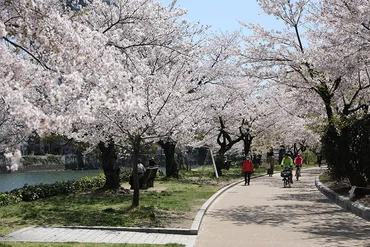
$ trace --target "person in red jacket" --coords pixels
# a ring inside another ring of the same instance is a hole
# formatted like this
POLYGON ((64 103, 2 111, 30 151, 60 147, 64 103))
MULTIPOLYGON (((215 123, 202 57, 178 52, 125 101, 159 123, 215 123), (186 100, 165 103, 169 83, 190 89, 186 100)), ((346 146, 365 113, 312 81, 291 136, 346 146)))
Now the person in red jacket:
POLYGON ((302 167, 303 162, 303 158, 302 158, 301 154, 298 154, 296 158, 294 160, 294 164, 297 166, 302 167))
POLYGON ((242 171, 244 174, 245 181, 245 185, 248 184, 249 186, 250 182, 250 179, 251 175, 254 171, 254 167, 252 162, 251 160, 246 158, 243 162, 242 171))
POLYGON ((301 175, 301 170, 303 162, 303 158, 302 158, 301 154, 298 154, 296 158, 294 159, 294 163, 296 167, 296 173, 297 181, 298 179, 301 175))

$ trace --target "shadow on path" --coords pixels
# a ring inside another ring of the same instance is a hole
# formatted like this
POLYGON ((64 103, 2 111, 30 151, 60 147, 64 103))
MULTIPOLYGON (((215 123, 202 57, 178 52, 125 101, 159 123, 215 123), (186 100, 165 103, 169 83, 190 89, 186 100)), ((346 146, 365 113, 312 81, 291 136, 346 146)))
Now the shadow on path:
POLYGON ((321 172, 318 170, 304 172, 306 177, 297 183, 294 183, 295 187, 288 189, 276 189, 280 187, 280 179, 273 179, 266 177, 253 181, 256 185, 267 187, 274 187, 277 192, 270 197, 264 197, 250 189, 246 203, 251 205, 233 206, 221 209, 214 209, 207 212, 207 217, 213 217, 221 221, 226 221, 239 227, 244 227, 251 225, 253 230, 253 225, 264 226, 271 228, 278 228, 284 226, 284 229, 292 229, 293 234, 301 234, 303 239, 323 243, 323 246, 341 246, 345 247, 354 246, 370 247, 370 223, 349 213, 333 203, 319 192, 313 185, 314 178, 321 172), (255 204, 252 200, 261 198, 265 200, 255 204))

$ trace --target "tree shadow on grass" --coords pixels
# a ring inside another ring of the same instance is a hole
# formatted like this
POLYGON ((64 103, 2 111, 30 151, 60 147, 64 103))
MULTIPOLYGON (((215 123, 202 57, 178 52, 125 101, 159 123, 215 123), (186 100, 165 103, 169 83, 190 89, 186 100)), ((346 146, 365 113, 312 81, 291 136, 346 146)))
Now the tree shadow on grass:
POLYGON ((151 206, 131 207, 132 196, 128 195, 107 195, 99 197, 88 195, 77 195, 51 198, 47 200, 42 200, 31 203, 23 204, 22 212, 24 212, 23 223, 39 225, 56 225, 71 226, 75 225, 96 226, 160 226, 161 224, 156 217, 156 213, 155 208, 151 206))

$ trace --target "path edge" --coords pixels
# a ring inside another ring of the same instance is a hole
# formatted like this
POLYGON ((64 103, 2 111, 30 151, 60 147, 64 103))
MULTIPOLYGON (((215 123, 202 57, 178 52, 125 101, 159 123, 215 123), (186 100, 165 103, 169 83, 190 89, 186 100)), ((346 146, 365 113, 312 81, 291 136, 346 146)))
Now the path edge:
POLYGON ((370 221, 370 208, 358 203, 352 201, 347 197, 342 196, 337 193, 329 188, 325 186, 319 181, 319 177, 315 177, 315 185, 318 190, 324 195, 339 206, 348 211, 368 221, 370 221))
MULTIPOLYGON (((241 179, 226 186, 217 191, 217 192, 206 201, 198 211, 196 216, 190 229, 190 231, 192 234, 193 235, 198 235, 199 229, 203 218, 210 205, 223 193, 229 189, 244 181, 244 179, 241 179)), ((251 177, 251 179, 258 178, 258 177, 267 176, 264 174, 261 174, 251 177)))

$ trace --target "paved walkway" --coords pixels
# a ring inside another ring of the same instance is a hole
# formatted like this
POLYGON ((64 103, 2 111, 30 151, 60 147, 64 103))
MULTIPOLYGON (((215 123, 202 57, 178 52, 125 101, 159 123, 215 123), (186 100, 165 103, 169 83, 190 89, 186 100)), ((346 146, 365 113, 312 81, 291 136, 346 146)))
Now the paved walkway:
POLYGON ((227 246, 238 247, 251 246, 256 247, 265 246, 304 247, 319 246, 352 247, 357 246, 370 247, 370 223, 344 210, 329 200, 318 191, 314 184, 314 178, 320 174, 320 168, 302 170, 302 177, 300 181, 294 183, 291 188, 284 188, 280 177, 277 173, 272 177, 263 177, 251 180, 251 186, 244 186, 244 183, 240 183, 224 193, 213 203, 207 211, 201 225, 195 247, 223 247, 227 246))
POLYGON ((303 176, 300 181, 294 183, 292 188, 284 188, 280 177, 277 173, 272 177, 263 177, 252 179, 250 186, 244 186, 244 183, 240 183, 220 195, 211 205, 204 216, 198 236, 193 235, 162 233, 152 233, 125 231, 119 231, 111 229, 76 229, 49 227, 33 227, 25 228, 10 234, 0 239, 0 241, 62 242, 138 243, 159 244, 176 243, 182 244, 188 247, 216 247, 273 246, 296 247, 325 246, 354 247, 352 246, 370 247, 370 223, 343 210, 320 193, 314 185, 314 179, 320 172, 319 167, 302 171, 303 176))
POLYGON ((59 242, 102 243, 122 243, 145 244, 160 244, 177 243, 185 245, 187 247, 193 247, 197 236, 195 235, 185 235, 175 234, 155 233, 135 232, 127 231, 107 230, 97 229, 75 229, 51 227, 28 227, 30 228, 25 228, 10 234, 0 239, 0 241, 11 241, 34 242, 59 242))

